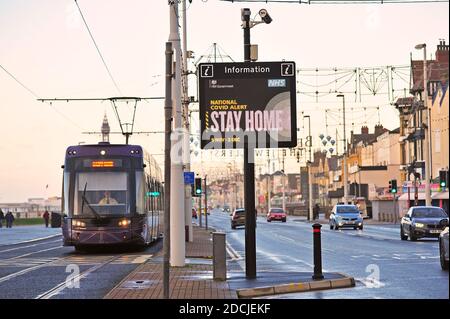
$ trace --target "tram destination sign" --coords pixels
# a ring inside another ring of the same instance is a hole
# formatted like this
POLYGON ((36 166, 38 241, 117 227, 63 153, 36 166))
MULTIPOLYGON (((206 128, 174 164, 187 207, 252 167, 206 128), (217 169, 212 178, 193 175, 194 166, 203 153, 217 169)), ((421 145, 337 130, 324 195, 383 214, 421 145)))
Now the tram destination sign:
POLYGON ((201 138, 201 149, 235 149, 242 148, 246 145, 255 148, 268 148, 295 147, 297 143, 296 100, 296 73, 295 62, 286 61, 281 62, 211 63, 201 63, 198 68, 199 90, 199 103, 201 138))

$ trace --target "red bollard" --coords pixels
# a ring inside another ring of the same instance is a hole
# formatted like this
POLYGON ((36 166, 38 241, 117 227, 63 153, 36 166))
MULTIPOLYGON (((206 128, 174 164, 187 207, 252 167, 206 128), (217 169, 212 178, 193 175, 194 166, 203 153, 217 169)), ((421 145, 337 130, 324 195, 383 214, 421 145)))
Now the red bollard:
POLYGON ((312 225, 313 229, 313 236, 314 266, 314 273, 312 277, 315 280, 320 280, 324 278, 324 277, 322 273, 322 268, 321 247, 321 229, 322 225, 317 223, 312 225))

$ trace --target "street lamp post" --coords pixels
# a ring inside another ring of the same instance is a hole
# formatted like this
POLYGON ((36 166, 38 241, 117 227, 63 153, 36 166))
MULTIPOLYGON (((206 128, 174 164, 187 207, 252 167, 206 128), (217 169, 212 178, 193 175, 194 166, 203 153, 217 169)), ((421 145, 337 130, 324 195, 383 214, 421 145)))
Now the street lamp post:
POLYGON ((426 48, 426 44, 417 44, 414 48, 419 50, 423 49, 424 56, 423 59, 423 92, 422 97, 427 116, 427 121, 425 139, 425 150, 426 154, 424 162, 425 164, 425 177, 424 175, 425 183, 425 198, 427 206, 431 206, 430 180, 432 177, 431 164, 432 166, 431 158, 432 154, 431 147, 431 113, 428 107, 428 96, 427 81, 428 83, 427 74, 427 63, 426 48))
POLYGON ((343 105, 343 132, 344 152, 344 157, 343 161, 344 169, 344 176, 343 181, 344 191, 344 195, 343 200, 344 198, 344 203, 347 204, 348 192, 348 177, 347 156, 347 149, 346 134, 346 130, 345 109, 345 96, 342 94, 338 94, 337 97, 342 97, 343 105))
MULTIPOLYGON (((254 173, 254 156, 253 147, 246 144, 244 147, 244 176, 246 176, 244 183, 244 195, 245 217, 245 224, 246 222, 245 232, 246 278, 256 278, 256 235, 255 228, 256 224, 255 213, 255 203, 254 192, 255 188, 254 173)), ((247 8, 241 9, 241 15, 243 31, 244 49, 244 62, 251 62, 250 55, 251 51, 250 32, 251 24, 250 17, 251 11, 247 8)))
POLYGON ((308 131, 309 137, 309 160, 307 161, 308 175, 308 189, 309 187, 308 196, 308 203, 309 211, 308 218, 311 222, 314 218, 313 213, 313 197, 312 176, 311 172, 312 156, 311 147, 312 149, 312 143, 311 126, 310 115, 305 115, 304 118, 308 118, 308 123, 309 133, 308 131))

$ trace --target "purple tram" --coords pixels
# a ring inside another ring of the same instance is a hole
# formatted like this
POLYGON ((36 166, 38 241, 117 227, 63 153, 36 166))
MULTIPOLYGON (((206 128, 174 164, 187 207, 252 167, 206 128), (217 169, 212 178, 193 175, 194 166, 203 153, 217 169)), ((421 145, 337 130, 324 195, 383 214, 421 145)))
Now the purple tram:
POLYGON ((161 170, 152 156, 142 150, 142 146, 132 145, 119 145, 102 142, 94 145, 81 145, 68 147, 66 152, 63 177, 62 204, 62 229, 64 246, 73 246, 77 249, 91 245, 146 245, 157 239, 161 233, 160 220, 163 210, 163 190, 161 170))

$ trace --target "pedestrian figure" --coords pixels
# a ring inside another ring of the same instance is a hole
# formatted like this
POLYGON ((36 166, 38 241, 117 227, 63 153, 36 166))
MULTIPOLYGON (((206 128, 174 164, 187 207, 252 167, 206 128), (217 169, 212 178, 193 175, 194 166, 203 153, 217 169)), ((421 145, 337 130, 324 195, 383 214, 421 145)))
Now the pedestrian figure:
POLYGON ((1 224, 3 224, 3 220, 5 217, 3 212, 0 208, 0 227, 1 229, 3 225, 1 224))
POLYGON ((318 219, 319 217, 320 208, 319 204, 316 203, 314 207, 313 208, 313 219, 318 219))
POLYGON ((43 216, 45 223, 45 227, 48 228, 49 222, 49 216, 50 216, 48 211, 46 210, 43 215, 43 216))
POLYGON ((13 215, 9 210, 5 216, 6 224, 7 229, 8 228, 12 228, 13 221, 15 220, 14 216, 13 215))

